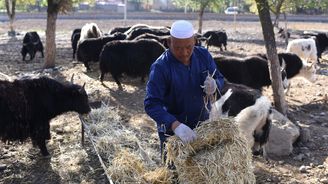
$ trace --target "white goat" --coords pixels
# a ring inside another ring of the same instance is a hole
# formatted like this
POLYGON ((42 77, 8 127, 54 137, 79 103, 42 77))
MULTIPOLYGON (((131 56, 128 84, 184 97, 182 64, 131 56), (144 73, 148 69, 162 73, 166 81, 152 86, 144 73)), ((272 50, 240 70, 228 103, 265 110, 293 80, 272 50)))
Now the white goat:
POLYGON ((269 114, 271 106, 271 102, 270 101, 267 97, 263 96, 256 100, 255 104, 244 109, 235 117, 235 119, 239 126, 240 130, 243 135, 245 135, 247 142, 248 140, 249 147, 254 149, 255 139, 254 135, 255 136, 258 134, 263 134, 262 129, 265 125, 267 122, 268 117, 269 119, 269 114))
POLYGON ((313 63, 316 63, 318 59, 317 58, 317 50, 315 42, 315 40, 311 39, 296 39, 289 42, 286 51, 289 52, 294 53, 307 62, 309 59, 313 61, 313 63))
MULTIPOLYGON (((262 145, 264 145, 267 141, 268 135, 270 130, 271 122, 271 103, 269 99, 265 96, 261 96, 255 100, 255 104, 247 107, 240 111, 235 117, 237 123, 240 131, 240 133, 244 135, 250 148, 252 148, 253 152, 254 153, 258 152, 262 145)), ((223 117, 227 117, 228 112, 223 112, 222 107, 231 96, 233 92, 230 88, 219 100, 212 104, 209 120, 212 121, 223 117)), ((232 97, 231 101, 240 100, 247 100, 243 99, 232 97)))
POLYGON ((85 40, 83 39, 93 38, 97 38, 102 36, 103 35, 101 31, 97 25, 98 24, 92 23, 88 23, 84 25, 81 30, 80 41, 85 40))

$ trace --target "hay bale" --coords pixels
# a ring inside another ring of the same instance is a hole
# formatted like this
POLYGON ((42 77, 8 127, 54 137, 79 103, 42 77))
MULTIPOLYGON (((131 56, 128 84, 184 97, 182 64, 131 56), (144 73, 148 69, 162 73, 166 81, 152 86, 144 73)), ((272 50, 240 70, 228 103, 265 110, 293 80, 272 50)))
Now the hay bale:
POLYGON ((204 122, 194 130, 199 138, 193 143, 184 145, 177 137, 173 136, 168 139, 167 148, 167 158, 168 162, 173 162, 177 169, 178 177, 180 183, 196 184, 204 183, 208 184, 211 183, 215 184, 219 183, 232 184, 236 184, 255 183, 255 176, 253 172, 251 148, 250 150, 244 136, 240 132, 236 123, 231 117, 210 122, 204 122))

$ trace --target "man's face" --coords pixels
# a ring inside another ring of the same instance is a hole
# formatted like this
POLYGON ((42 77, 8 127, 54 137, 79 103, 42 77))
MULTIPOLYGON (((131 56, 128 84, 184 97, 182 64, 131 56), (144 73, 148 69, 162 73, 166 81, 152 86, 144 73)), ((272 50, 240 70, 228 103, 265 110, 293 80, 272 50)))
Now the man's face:
POLYGON ((176 59, 177 59, 184 64, 190 64, 190 58, 192 54, 195 42, 195 41, 194 37, 189 38, 185 39, 179 39, 172 37, 170 37, 169 44, 170 51, 172 52, 176 59))

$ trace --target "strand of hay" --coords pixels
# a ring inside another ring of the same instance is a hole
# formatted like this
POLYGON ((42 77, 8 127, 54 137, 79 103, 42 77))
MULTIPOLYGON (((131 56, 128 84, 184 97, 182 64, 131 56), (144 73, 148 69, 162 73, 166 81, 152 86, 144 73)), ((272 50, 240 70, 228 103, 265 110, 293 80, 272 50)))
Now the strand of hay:
POLYGON ((155 171, 150 171, 146 173, 142 176, 143 181, 142 183, 162 184, 172 184, 174 179, 173 176, 174 176, 173 171, 170 170, 166 167, 160 167, 154 170, 155 171))
POLYGON ((204 122, 198 127, 194 129, 198 137, 197 140, 189 144, 184 145, 179 138, 173 136, 168 139, 167 148, 167 159, 168 163, 174 163, 178 175, 179 183, 198 184, 204 183, 209 184, 225 183, 223 184, 246 184, 244 183, 250 184, 255 183, 255 176, 253 172, 251 149, 247 145, 245 138, 239 131, 237 124, 232 118, 227 118, 209 122, 204 122))

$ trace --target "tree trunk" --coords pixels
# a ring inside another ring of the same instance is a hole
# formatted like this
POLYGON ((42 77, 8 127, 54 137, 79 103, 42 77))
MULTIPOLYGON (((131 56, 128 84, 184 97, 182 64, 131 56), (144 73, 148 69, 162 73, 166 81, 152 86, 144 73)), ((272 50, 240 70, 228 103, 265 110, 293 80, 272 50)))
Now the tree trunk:
POLYGON ((15 17, 15 12, 16 0, 5 0, 5 4, 7 12, 7 14, 9 18, 10 23, 9 28, 10 28, 10 32, 14 33, 14 27, 13 25, 15 17))
POLYGON ((283 90, 281 74, 280 70, 280 66, 277 53, 276 45, 274 36, 273 27, 270 15, 269 6, 267 1, 265 0, 255 0, 257 5, 257 8, 259 12, 259 16, 262 27, 262 30, 265 42, 266 49, 269 62, 269 66, 270 74, 272 81, 272 85, 274 101, 275 106, 277 110, 285 115, 286 115, 287 111, 287 105, 285 99, 284 90, 283 90))
POLYGON ((199 15, 198 19, 199 18, 198 22, 199 24, 198 30, 197 32, 200 34, 202 33, 202 31, 203 17, 205 9, 208 5, 210 1, 211 0, 207 0, 204 2, 205 1, 201 1, 199 15))
POLYGON ((284 30, 285 40, 286 47, 287 49, 288 41, 289 38, 288 37, 287 22, 286 12, 283 13, 284 16, 285 26, 284 30))
POLYGON ((284 2, 284 0, 279 0, 276 5, 275 8, 275 16, 276 16, 274 24, 275 27, 279 28, 279 19, 281 12, 281 8, 284 2))
POLYGON ((203 16, 205 7, 201 6, 201 8, 199 12, 198 27, 198 31, 197 31, 200 35, 202 32, 202 28, 203 20, 203 16))
POLYGON ((56 52, 56 44, 55 39, 56 35, 56 24, 57 16, 58 12, 48 12, 47 19, 46 38, 46 50, 45 55, 46 55, 45 59, 44 68, 52 68, 55 66, 56 52))
POLYGON ((275 15, 275 20, 273 26, 279 28, 279 20, 280 14, 278 13, 276 14, 275 15))

